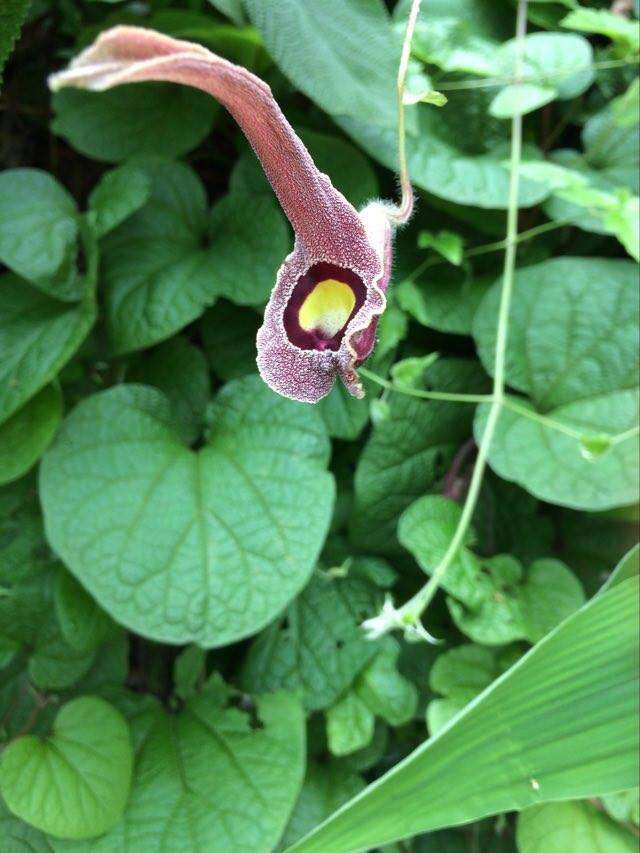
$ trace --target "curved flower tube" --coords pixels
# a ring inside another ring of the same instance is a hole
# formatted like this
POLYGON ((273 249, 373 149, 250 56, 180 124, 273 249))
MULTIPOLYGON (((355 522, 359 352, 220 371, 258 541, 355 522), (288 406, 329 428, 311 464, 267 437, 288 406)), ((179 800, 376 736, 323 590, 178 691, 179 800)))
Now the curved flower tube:
MULTIPOLYGON (((149 29, 120 26, 104 32, 64 70, 48 78, 52 91, 69 85, 99 92, 122 84, 145 81, 168 81, 189 85, 211 94, 232 114, 251 144, 295 232, 294 248, 280 268, 257 338, 257 365, 264 380, 273 390, 291 399, 315 403, 329 393, 338 375, 353 396, 364 396, 356 368, 372 353, 378 319, 386 307, 385 292, 390 279, 392 225, 398 222, 398 209, 379 201, 370 202, 359 214, 318 168, 278 106, 267 84, 245 69, 215 55, 201 45, 174 39, 149 29)), ((402 215, 404 222, 411 211, 411 199, 402 215)))

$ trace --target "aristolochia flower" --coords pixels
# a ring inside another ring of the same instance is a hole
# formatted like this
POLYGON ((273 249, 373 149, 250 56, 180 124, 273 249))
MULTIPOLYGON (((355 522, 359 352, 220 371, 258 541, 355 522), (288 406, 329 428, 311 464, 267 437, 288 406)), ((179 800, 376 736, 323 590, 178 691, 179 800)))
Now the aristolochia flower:
POLYGON ((400 214, 394 207, 374 200, 359 213, 315 166, 312 158, 280 110, 268 86, 249 71, 219 57, 197 44, 176 40, 146 28, 117 27, 103 33, 62 72, 52 75, 48 83, 53 90, 69 86, 101 91, 123 84, 144 81, 172 81, 204 90, 221 102, 236 119, 255 151, 295 233, 295 247, 280 268, 257 339, 258 367, 263 378, 276 392, 295 400, 317 402, 329 392, 338 374, 353 396, 363 396, 356 369, 370 354, 374 345, 378 319, 386 307, 385 293, 390 277, 392 223, 406 219, 410 210, 410 194, 405 193, 404 211, 400 214))

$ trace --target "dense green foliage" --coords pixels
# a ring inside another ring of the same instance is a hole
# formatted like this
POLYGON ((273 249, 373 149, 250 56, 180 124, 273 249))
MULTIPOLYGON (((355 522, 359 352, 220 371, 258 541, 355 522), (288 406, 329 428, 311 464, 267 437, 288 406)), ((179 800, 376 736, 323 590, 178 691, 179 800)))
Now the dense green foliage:
POLYGON ((396 74, 409 0, 34 0, 30 5, 13 0, 0 13, 0 64, 26 16, 21 38, 4 70, 0 111, 0 852, 135 853, 299 850, 332 853, 366 850, 624 853, 636 850, 639 820, 637 781, 638 415, 639 100, 637 8, 613 12, 604 0, 529 0, 523 80, 514 80, 516 3, 487 0, 426 0, 417 24, 409 70, 408 161, 419 202, 411 223, 397 234, 388 304, 364 377, 367 397, 357 401, 338 386, 315 407, 277 397, 256 374, 255 334, 280 265, 294 237, 244 137, 225 111, 204 93, 168 84, 135 84, 98 94, 71 89, 49 96, 45 79, 110 25, 132 23, 198 42, 264 78, 322 170, 355 206, 396 194, 396 74), (518 249, 505 369, 506 391, 473 519, 422 620, 439 645, 397 632, 367 639, 361 623, 411 598, 438 569, 457 530, 487 420, 494 377, 510 176, 511 118, 523 113, 518 249))

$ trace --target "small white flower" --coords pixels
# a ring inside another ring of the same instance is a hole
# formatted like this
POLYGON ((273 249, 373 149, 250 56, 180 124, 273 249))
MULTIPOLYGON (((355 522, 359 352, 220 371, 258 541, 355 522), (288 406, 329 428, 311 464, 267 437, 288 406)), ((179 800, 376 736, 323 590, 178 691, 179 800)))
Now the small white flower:
POLYGON ((363 622, 361 626, 366 634, 366 638, 370 640, 376 640, 395 629, 403 627, 400 620, 400 612, 395 607, 392 599, 390 595, 386 595, 381 611, 378 615, 363 622))
POLYGON ((422 640, 436 645, 441 642, 427 631, 417 617, 394 606, 391 596, 386 595, 380 614, 364 621, 361 626, 365 632, 367 640, 376 640, 394 630, 402 630, 407 641, 416 642, 422 640))

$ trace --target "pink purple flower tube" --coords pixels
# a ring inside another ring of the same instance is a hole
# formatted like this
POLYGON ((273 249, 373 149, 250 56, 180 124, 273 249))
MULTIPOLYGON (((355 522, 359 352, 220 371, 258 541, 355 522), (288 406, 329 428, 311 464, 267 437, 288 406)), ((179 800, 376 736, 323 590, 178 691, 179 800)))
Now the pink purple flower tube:
POLYGON ((130 82, 167 81, 193 86, 211 94, 233 115, 252 146, 295 232, 294 248, 280 268, 257 338, 257 363, 262 378, 273 390, 291 399, 315 403, 329 393, 338 375, 353 396, 363 396, 356 368, 373 352, 378 319, 385 309, 391 265, 392 207, 374 200, 359 213, 332 184, 327 175, 321 173, 275 101, 269 87, 249 71, 215 55, 198 44, 177 40, 151 30, 134 27, 117 27, 103 33, 64 70, 49 78, 53 90, 68 86, 100 91, 130 82))

